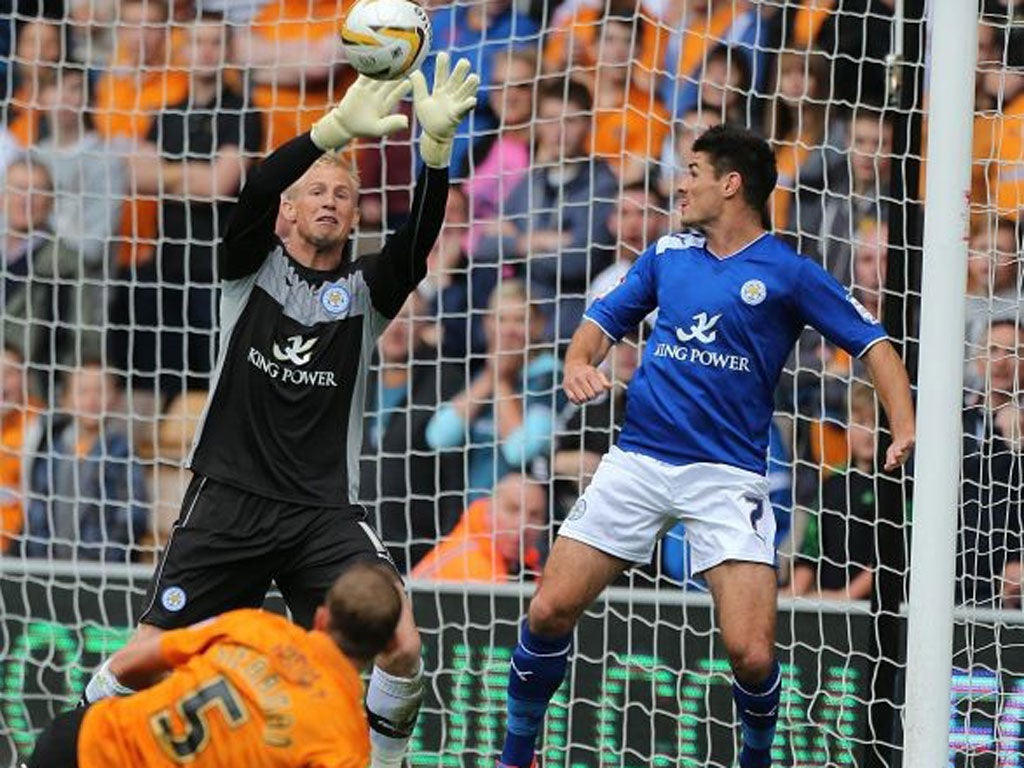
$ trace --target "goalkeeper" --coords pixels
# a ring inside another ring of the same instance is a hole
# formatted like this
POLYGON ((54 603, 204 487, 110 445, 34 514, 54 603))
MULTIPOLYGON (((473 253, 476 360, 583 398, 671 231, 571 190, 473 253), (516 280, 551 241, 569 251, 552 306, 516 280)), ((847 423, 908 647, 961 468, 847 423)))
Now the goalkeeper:
MULTIPOLYGON (((474 105, 479 81, 462 59, 449 76, 448 57, 441 53, 430 93, 421 72, 402 82, 378 82, 359 76, 336 107, 303 134, 272 153, 247 181, 220 247, 219 269, 222 281, 220 354, 189 462, 194 475, 151 583, 134 642, 238 608, 260 606, 273 579, 298 623, 308 627, 326 589, 349 563, 363 559, 391 561, 358 502, 358 464, 367 369, 379 335, 426 272, 426 261, 441 227, 447 196, 449 158, 457 124, 474 105), (422 133, 418 147, 423 161, 408 222, 388 238, 381 253, 350 260, 348 238, 358 218, 358 181, 336 152, 359 137, 382 137, 407 127, 407 117, 392 112, 410 89, 422 133), (278 207, 289 231, 283 240, 274 235, 278 207)), ((374 768, 400 766, 418 713, 422 691, 419 635, 406 599, 393 649, 376 659, 367 694, 374 768)), ((85 702, 133 692, 112 674, 108 661, 87 685, 85 702)))

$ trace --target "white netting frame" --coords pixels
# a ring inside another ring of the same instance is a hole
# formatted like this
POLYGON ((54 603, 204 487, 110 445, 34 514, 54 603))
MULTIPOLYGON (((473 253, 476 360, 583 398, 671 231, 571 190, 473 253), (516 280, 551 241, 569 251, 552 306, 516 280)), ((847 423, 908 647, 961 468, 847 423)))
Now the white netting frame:
MULTIPOLYGON (((155 468, 162 463, 168 471, 164 473, 167 482, 180 482, 181 473, 174 465, 175 460, 174 456, 166 457, 159 454, 145 461, 148 468, 155 474, 155 468)), ((843 104, 838 104, 826 94, 821 100, 825 105, 838 110, 851 108, 856 116, 858 110, 864 108, 859 99, 848 100, 843 104)), ((825 458, 798 458, 793 462, 797 467, 801 466, 813 473, 819 472, 821 466, 828 463, 825 458)), ((841 408, 833 418, 821 420, 824 426, 831 424, 843 426, 848 415, 841 408)), ((92 283, 88 282, 81 283, 82 286, 97 285, 110 285, 114 284, 108 273, 104 273, 101 278, 93 278, 92 283)), ((760 3, 762 10, 778 12, 783 9, 783 3, 760 3)), ((168 440, 177 443, 181 452, 187 448, 186 441, 179 435, 172 434, 168 440)), ((147 419, 152 420, 152 415, 145 412, 140 403, 140 407, 131 406, 129 410, 133 413, 140 412, 144 415, 141 421, 145 424, 147 419)), ((164 419, 173 426, 184 424, 184 419, 173 415, 164 419)), ((815 404, 823 413, 826 409, 825 393, 823 391, 815 404)), ((44 569, 43 575, 34 577, 37 583, 47 584, 54 579, 47 576, 44 569)), ((638 588, 650 584, 649 580, 643 577, 636 577, 636 584, 638 588)), ((409 184, 398 184, 385 191, 395 191, 409 188, 409 184)), ((988 305, 995 315, 995 296, 988 295, 988 305)), ((793 454, 798 445, 795 433, 789 442, 793 454)), ((596 276, 590 269, 584 281, 588 286, 596 276)), ((992 378, 991 366, 989 366, 983 379, 990 383, 992 378)), ((166 505, 168 514, 173 517, 175 510, 175 504, 166 505)), ((657 588, 665 591, 666 596, 672 588, 663 583, 657 588)), ((1008 163, 1006 159, 996 158, 995 166, 1000 166, 1008 163)), ((1000 627, 1001 617, 996 617, 991 620, 994 627, 1000 627)), ((79 267, 82 274, 87 274, 84 257, 79 267)), ((602 670, 606 672, 606 662, 595 658, 595 662, 602 665, 602 670)), ((745 115, 746 119, 750 119, 752 107, 747 106, 745 115)), ((515 262, 514 258, 502 258, 502 264, 515 262)), ((463 360, 456 357, 449 361, 458 364, 464 364, 463 360)), ((769 99, 773 94, 766 91, 760 94, 769 99)), ((847 380, 846 375, 837 377, 842 384, 847 380)), ((805 102, 813 104, 816 98, 804 99, 805 102)), ((778 52, 778 48, 768 51, 768 56, 778 52)), ((604 202, 612 203, 614 197, 604 198, 604 202)), ((993 71, 1000 69, 990 65, 985 68, 993 71)), ((1004 42, 1002 54, 1006 54, 1008 47, 1004 42)), ((875 58, 871 63, 877 65, 883 63, 875 58)), ((992 208, 983 202, 980 207, 984 209, 992 208)), ((797 51, 803 50, 798 44, 792 47, 797 51)), ((83 566, 80 570, 83 574, 87 572, 88 568, 83 566)), ((998 19, 988 26, 999 26, 998 19)), ((543 297, 539 296, 532 298, 542 301, 547 300, 543 297)), ((536 128, 531 128, 531 136, 536 135, 536 128)), ((423 494, 423 500, 430 501, 426 494, 423 494)), ((426 322, 431 323, 430 316, 424 318, 426 322)), ((871 242, 871 236, 865 236, 865 240, 871 242)), ((52 407, 56 404, 51 401, 47 406, 52 407)), ((813 372, 810 367, 805 366, 804 369, 813 372)), ((850 241, 856 239, 850 236, 846 239, 850 241)), ((876 232, 873 240, 879 240, 876 232)), ((574 474, 582 471, 582 462, 580 468, 574 474)), ((648 11, 646 15, 651 16, 653 12, 648 11)), ((244 23, 238 24, 240 28, 244 27, 244 23)), ((788 227, 784 225, 780 228, 784 230, 788 227)), ((990 285, 989 291, 990 295, 993 290, 990 285)), ((438 323, 434 322, 435 331, 438 323)), ((60 363, 56 369, 61 370, 60 363)), ((135 279, 129 278, 128 283, 135 279)), ((616 189, 617 195, 621 189, 616 189)), ((270 67, 263 67, 264 71, 270 67)), ((743 5, 739 2, 734 5, 743 5)), ((91 51, 88 57, 92 58, 91 51)), ((38 101, 38 96, 33 101, 38 101)), ((675 130, 674 124, 671 131, 675 130)), ((372 241, 372 236, 367 239, 372 241)), ((397 499, 402 502, 405 499, 397 499)), ((10 578, 22 578, 13 576, 10 578)), ((30 579, 23 583, 29 583, 30 579)), ((997 100, 997 107, 1000 101, 997 100)), ((822 442, 826 438, 821 438, 822 442)), ((151 430, 155 428, 151 426, 151 430)))

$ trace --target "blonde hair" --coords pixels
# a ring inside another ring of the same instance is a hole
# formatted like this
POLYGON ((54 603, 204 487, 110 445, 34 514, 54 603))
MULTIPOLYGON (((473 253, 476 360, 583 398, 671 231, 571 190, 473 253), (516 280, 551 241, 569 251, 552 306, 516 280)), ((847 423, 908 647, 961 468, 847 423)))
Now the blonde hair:
POLYGON ((514 305, 529 305, 529 297, 525 282, 519 279, 508 279, 498 283, 493 290, 488 301, 488 309, 494 311, 503 306, 514 305))
POLYGON ((284 191, 283 196, 291 201, 296 195, 300 184, 307 174, 315 168, 322 166, 342 169, 347 172, 354 184, 357 198, 361 187, 361 182, 354 156, 351 152, 329 150, 316 159, 302 176, 284 191))

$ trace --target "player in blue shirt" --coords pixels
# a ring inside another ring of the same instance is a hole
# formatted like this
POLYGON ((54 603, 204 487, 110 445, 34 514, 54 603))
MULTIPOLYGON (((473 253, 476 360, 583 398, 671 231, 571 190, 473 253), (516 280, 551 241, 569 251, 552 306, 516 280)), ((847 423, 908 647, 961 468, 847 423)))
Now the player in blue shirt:
POLYGON ((774 390, 787 357, 803 327, 809 323, 831 341, 866 362, 891 424, 893 442, 886 455, 885 470, 895 470, 907 460, 914 445, 914 414, 906 369, 877 321, 823 269, 764 230, 762 212, 778 178, 774 156, 766 142, 745 130, 716 126, 694 142, 692 159, 679 189, 682 223, 703 232, 663 237, 639 258, 621 283, 588 309, 566 355, 563 386, 571 402, 587 403, 612 386, 598 367, 613 345, 657 307, 657 322, 646 344, 642 363, 631 383, 625 423, 619 441, 603 459, 594 478, 561 527, 533 599, 512 660, 508 688, 508 725, 499 766, 533 766, 535 742, 548 702, 563 681, 575 623, 592 601, 627 567, 649 561, 660 533, 675 522, 683 520, 691 547, 693 571, 702 575, 713 594, 720 631, 735 676, 733 691, 742 727, 741 768, 769 768, 780 693, 780 668, 775 656, 776 595, 774 519, 768 499, 766 459, 774 390))

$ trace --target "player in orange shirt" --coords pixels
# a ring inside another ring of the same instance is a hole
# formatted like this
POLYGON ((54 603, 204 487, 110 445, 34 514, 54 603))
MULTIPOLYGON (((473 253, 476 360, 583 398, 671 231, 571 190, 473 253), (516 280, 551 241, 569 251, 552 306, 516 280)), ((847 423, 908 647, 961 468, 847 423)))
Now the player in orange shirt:
POLYGON ((308 632, 278 615, 250 609, 229 612, 188 628, 169 631, 124 648, 109 661, 119 680, 139 686, 156 675, 170 673, 159 683, 128 697, 105 699, 89 707, 60 714, 41 736, 26 768, 165 768, 186 764, 199 768, 364 768, 370 761, 369 727, 364 710, 360 671, 392 641, 403 603, 393 575, 381 566, 361 561, 349 567, 334 583, 308 632))

